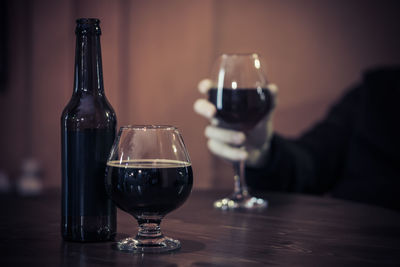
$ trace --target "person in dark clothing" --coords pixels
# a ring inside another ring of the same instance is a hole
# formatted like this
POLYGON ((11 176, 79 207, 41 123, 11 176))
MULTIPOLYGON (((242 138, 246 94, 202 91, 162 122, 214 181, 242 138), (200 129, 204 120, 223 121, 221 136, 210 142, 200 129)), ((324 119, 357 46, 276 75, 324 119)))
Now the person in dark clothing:
MULTIPOLYGON (((256 160, 251 158, 251 151, 240 151, 233 146, 248 142, 255 138, 253 132, 246 136, 242 133, 220 128, 216 125, 207 127, 206 135, 209 139, 209 147, 212 152, 228 159, 235 160, 234 153, 239 158, 246 158, 246 179, 250 189, 272 190, 318 194, 329 194, 334 197, 378 205, 394 209, 400 210, 400 133, 398 125, 400 121, 399 117, 400 81, 400 67, 387 67, 367 71, 359 85, 347 91, 343 97, 331 108, 326 117, 298 138, 294 139, 286 138, 268 129, 264 144, 259 142, 261 147, 256 160), (212 147, 216 139, 218 146, 212 147), (241 140, 236 143, 231 140, 241 140)), ((210 118, 214 115, 212 109, 204 112, 208 107, 202 100, 195 103, 195 110, 204 116, 210 118)), ((267 122, 271 121, 268 117, 267 122)))

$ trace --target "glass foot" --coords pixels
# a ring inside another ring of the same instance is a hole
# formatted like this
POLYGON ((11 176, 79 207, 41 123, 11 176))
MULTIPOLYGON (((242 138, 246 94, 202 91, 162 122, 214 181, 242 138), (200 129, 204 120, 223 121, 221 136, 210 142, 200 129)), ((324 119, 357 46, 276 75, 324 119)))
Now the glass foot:
POLYGON ((176 250, 181 247, 180 241, 171 238, 165 237, 161 237, 156 239, 150 238, 152 239, 146 239, 140 240, 136 238, 130 237, 122 240, 117 243, 117 249, 121 251, 136 253, 162 253, 176 250))
POLYGON ((243 209, 248 210, 262 209, 267 208, 268 204, 267 200, 250 196, 244 196, 246 197, 236 198, 235 197, 225 198, 221 199, 214 202, 214 207, 218 209, 225 210, 243 209))

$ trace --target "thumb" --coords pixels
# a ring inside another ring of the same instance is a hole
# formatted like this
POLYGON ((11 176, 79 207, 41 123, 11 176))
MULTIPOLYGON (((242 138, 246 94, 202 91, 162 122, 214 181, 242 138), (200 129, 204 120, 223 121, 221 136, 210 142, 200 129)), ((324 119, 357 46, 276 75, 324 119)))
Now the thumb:
POLYGON ((210 79, 205 79, 201 80, 198 84, 198 88, 199 92, 203 94, 207 94, 207 92, 208 92, 211 87, 212 89, 212 80, 210 79))

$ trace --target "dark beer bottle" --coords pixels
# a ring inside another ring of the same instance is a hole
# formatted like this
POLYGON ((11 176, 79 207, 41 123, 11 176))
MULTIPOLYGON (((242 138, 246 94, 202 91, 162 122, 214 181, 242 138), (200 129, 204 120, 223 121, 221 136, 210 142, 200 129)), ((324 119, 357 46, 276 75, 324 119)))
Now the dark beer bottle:
POLYGON ((104 241, 113 239, 116 232, 116 209, 106 194, 104 181, 105 177, 105 170, 107 158, 113 143, 116 131, 116 114, 107 100, 104 93, 100 39, 101 32, 99 19, 78 19, 76 29, 76 47, 74 89, 72 96, 62 114, 61 121, 62 143, 62 215, 61 230, 64 240, 77 241, 104 241))

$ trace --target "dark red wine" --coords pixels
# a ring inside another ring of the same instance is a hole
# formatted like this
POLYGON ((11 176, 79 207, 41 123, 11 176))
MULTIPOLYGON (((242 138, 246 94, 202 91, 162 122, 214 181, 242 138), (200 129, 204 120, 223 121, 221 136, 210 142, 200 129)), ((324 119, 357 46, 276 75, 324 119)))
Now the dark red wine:
POLYGON ((264 88, 257 89, 255 88, 247 89, 239 88, 235 89, 229 88, 224 88, 220 90, 216 88, 209 89, 209 101, 215 105, 217 110, 216 117, 222 122, 221 126, 232 129, 243 131, 247 131, 255 127, 260 120, 273 108, 273 101, 272 96, 269 90, 264 88))
POLYGON ((137 218, 143 215, 164 215, 182 205, 189 195, 191 191, 193 183, 193 175, 191 165, 185 162, 168 160, 149 160, 145 161, 123 161, 121 166, 120 161, 111 161, 107 163, 106 186, 107 192, 118 207, 137 218))
POLYGON ((114 140, 115 133, 113 129, 88 129, 77 131, 66 131, 64 134, 63 158, 62 203, 62 234, 64 239, 78 241, 93 241, 110 240, 115 236, 116 222, 116 209, 112 202, 107 196, 104 184, 104 179, 106 164, 106 160, 114 140))

